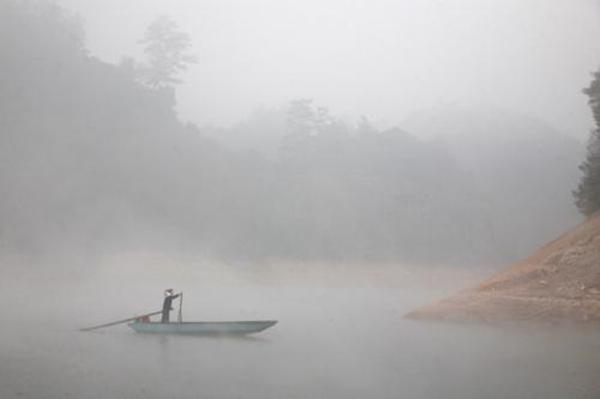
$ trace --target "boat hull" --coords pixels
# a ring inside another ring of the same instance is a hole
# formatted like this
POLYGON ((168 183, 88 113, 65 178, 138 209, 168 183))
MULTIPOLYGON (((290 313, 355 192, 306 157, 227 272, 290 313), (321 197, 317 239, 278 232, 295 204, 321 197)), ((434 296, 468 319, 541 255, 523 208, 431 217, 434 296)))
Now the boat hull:
POLYGON ((175 322, 171 323, 149 322, 136 322, 128 324, 136 333, 165 334, 207 335, 234 334, 248 334, 260 332, 274 325, 277 321, 269 321, 238 321, 216 322, 175 322))

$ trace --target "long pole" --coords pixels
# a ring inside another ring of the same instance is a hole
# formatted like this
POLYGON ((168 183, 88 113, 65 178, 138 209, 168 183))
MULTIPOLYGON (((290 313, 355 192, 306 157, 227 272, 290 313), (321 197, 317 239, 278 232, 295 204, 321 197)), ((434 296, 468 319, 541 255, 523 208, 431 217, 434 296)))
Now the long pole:
POLYGON ((100 325, 85 328, 81 328, 80 331, 89 331, 93 330, 112 326, 125 323, 131 321, 144 317, 149 317, 155 315, 161 314, 163 312, 161 311, 155 311, 157 312, 153 312, 129 318, 116 321, 100 325))
POLYGON ((178 318, 178 322, 181 323, 182 321, 182 308, 183 296, 183 292, 181 292, 180 295, 180 302, 178 318))

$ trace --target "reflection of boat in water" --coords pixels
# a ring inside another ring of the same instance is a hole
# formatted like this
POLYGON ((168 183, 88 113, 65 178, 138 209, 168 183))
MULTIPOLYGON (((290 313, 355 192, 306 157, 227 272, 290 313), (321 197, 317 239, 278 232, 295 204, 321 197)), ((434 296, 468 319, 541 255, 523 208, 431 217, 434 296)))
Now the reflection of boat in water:
POLYGON ((256 321, 234 321, 212 322, 175 322, 167 323, 138 321, 128 324, 133 330, 139 333, 170 334, 205 335, 234 334, 249 334, 262 331, 276 324, 278 321, 267 320, 263 321, 260 320, 256 321))

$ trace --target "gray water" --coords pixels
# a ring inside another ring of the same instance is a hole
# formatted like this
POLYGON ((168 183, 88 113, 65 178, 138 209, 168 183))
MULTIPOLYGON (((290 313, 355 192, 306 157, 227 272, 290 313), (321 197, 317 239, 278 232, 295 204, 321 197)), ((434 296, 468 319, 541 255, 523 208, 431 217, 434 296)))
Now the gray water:
POLYGON ((554 398, 600 398, 600 333, 569 328, 545 328, 515 329, 409 321, 401 317, 408 311, 450 291, 452 287, 434 289, 423 283, 392 284, 387 281, 399 275, 358 278, 353 277, 342 283, 332 278, 337 272, 280 278, 253 272, 180 273, 172 279, 184 292, 184 316, 189 320, 279 319, 279 324, 259 334, 241 338, 137 335, 124 326, 86 333, 77 331, 77 327, 111 320, 154 309, 160 305, 161 281, 151 278, 134 280, 131 274, 112 271, 68 287, 50 279, 26 282, 38 292, 24 290, 24 279, 3 280, 4 304, 13 304, 3 310, 4 320, 0 334, 0 398, 363 398, 470 399, 493 398, 554 398))

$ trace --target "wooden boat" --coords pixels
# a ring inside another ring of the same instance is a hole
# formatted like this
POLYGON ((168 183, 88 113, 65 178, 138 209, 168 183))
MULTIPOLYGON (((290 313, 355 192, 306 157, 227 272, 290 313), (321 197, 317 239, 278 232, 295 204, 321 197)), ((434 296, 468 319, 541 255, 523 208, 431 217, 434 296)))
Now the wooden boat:
POLYGON ((140 333, 167 334, 208 335, 235 334, 249 334, 259 332, 275 325, 277 321, 270 320, 258 321, 235 321, 213 322, 175 322, 167 323, 138 321, 128 324, 135 332, 140 333))
POLYGON ((99 329, 127 323, 136 333, 171 334, 206 335, 233 334, 248 334, 260 332, 276 324, 278 321, 270 320, 243 321, 203 322, 183 322, 182 313, 183 293, 179 293, 179 308, 178 321, 166 323, 158 322, 152 322, 149 317, 161 314, 163 311, 157 311, 112 322, 80 329, 82 331, 91 331, 99 329))

